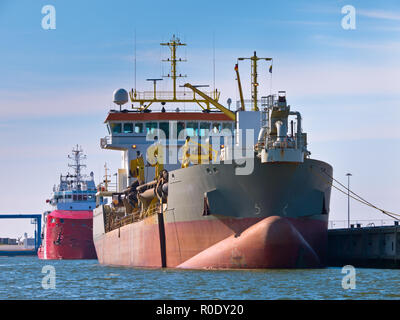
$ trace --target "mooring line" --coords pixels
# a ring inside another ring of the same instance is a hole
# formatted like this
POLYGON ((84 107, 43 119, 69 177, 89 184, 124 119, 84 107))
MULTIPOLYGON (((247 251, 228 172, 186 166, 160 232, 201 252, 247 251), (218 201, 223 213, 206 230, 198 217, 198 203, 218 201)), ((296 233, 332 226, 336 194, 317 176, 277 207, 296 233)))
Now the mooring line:
POLYGON ((325 179, 322 175, 319 175, 333 187, 344 194, 361 203, 382 212, 384 214, 396 220, 400 217, 400 214, 394 213, 380 208, 374 205, 363 198, 349 189, 347 187, 331 176, 326 172, 325 168, 319 167, 324 174, 328 176, 331 180, 329 180, 325 179), (353 195, 351 195, 348 193, 342 190, 338 187, 333 184, 333 180, 334 181, 344 188, 353 195), (356 197, 352 196, 355 195, 356 197))

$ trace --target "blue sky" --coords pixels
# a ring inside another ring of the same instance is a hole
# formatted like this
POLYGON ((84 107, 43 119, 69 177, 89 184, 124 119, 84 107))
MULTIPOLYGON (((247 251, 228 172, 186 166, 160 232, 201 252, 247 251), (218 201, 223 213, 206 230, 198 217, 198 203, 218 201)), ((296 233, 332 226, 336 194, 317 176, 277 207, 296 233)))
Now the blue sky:
MULTIPOLYGON (((144 80, 159 76, 169 68, 160 62, 169 52, 158 45, 176 34, 189 45, 179 53, 189 61, 179 66, 179 72, 189 75, 184 81, 213 85, 213 37, 215 41, 216 86, 222 93, 220 101, 224 103, 228 98, 239 99, 233 67, 238 56, 250 56, 256 49, 258 56, 273 57, 272 91, 286 90, 289 104, 302 113, 312 155, 333 165, 335 178, 346 183, 346 172, 354 173, 351 182, 353 189, 371 202, 394 212, 400 212, 398 197, 400 193, 400 128, 400 3, 395 1, 253 1, 246 6, 242 1, 107 1, 0 1, 0 171, 3 182, 0 186, 0 212, 42 212, 48 209, 45 203, 60 173, 67 171, 67 155, 76 143, 82 144, 88 156, 88 171, 93 170, 98 180, 105 161, 115 173, 120 161, 118 152, 104 151, 99 148, 99 139, 107 134, 103 122, 112 102, 112 92, 117 88, 132 88, 134 83, 134 34, 136 29, 137 67, 137 89, 150 90, 152 85, 144 80), (43 6, 49 4, 56 8, 56 30, 44 30, 41 26, 43 6), (341 7, 352 4, 356 10, 356 30, 343 30, 341 7)), ((333 189, 331 207, 331 220, 344 220, 347 216, 347 198, 333 189)), ((352 218, 357 219, 386 219, 381 213, 352 202, 352 218)), ((30 222, 0 223, 0 235, 22 235, 30 222)), ((240 69, 245 95, 249 97, 250 67, 243 61, 240 69)), ((261 91, 269 95, 270 80, 266 64, 260 66, 261 91)), ((171 84, 164 80, 159 88, 168 90, 171 84)))

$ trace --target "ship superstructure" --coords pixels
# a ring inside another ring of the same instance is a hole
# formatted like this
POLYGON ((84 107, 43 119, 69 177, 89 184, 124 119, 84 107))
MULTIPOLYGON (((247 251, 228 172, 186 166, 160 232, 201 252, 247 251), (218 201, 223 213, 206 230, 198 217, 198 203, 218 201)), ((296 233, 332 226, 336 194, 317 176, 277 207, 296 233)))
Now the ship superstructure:
POLYGON ((96 198, 113 197, 112 205, 99 204, 94 211, 93 236, 99 261, 104 264, 151 267, 214 268, 318 267, 324 266, 331 182, 320 177, 322 172, 332 173, 332 167, 327 163, 311 159, 307 146, 307 136, 302 130, 300 113, 292 111, 286 100, 286 93, 282 90, 276 95, 263 96, 258 101, 257 54, 250 58, 252 62, 252 90, 251 109, 246 111, 246 102, 243 97, 237 65, 235 66, 241 100, 238 110, 233 111, 219 103, 219 91, 205 92, 199 86, 187 83, 182 86, 186 91, 178 91, 176 87, 176 64, 178 60, 175 49, 183 44, 175 37, 166 44, 171 50, 171 77, 173 81, 173 92, 159 92, 156 87, 157 79, 153 79, 154 90, 150 92, 127 91, 120 89, 114 92, 114 102, 121 107, 110 111, 105 121, 110 135, 100 140, 101 148, 122 151, 121 167, 118 171, 118 189, 114 192, 99 192, 96 198), (181 108, 171 108, 170 105, 184 102, 199 106, 200 112, 187 111, 181 108), (159 103, 162 111, 153 111, 150 106, 159 103), (132 105, 131 109, 121 109, 129 99, 132 105))
POLYGON ((42 244, 38 252, 39 259, 91 259, 96 258, 92 237, 93 217, 93 210, 96 204, 96 196, 97 189, 95 185, 93 171, 88 178, 81 170, 87 166, 81 162, 87 158, 83 153, 82 148, 77 145, 68 157, 73 162, 67 165, 75 171, 72 174, 60 175, 60 181, 58 185, 53 187, 53 193, 51 199, 46 201, 55 209, 52 211, 47 211, 43 214, 44 228, 42 235, 42 244))
POLYGON ((68 156, 73 162, 67 165, 74 170, 74 174, 60 175, 60 181, 58 185, 53 187, 53 193, 49 202, 56 210, 71 210, 75 211, 82 210, 94 210, 96 201, 95 197, 97 190, 94 179, 94 175, 92 171, 88 177, 82 174, 82 169, 87 166, 81 163, 87 158, 83 154, 83 150, 77 145, 72 151, 71 155, 68 156))

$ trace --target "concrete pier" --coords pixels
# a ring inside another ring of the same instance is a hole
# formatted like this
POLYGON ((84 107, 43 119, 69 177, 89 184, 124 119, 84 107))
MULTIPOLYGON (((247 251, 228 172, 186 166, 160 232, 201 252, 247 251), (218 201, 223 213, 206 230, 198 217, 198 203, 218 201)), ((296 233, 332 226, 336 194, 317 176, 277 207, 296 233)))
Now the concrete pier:
POLYGON ((400 225, 392 226, 366 227, 361 227, 341 229, 334 229, 328 230, 328 266, 337 266, 352 265, 356 267, 381 268, 400 268, 400 225))

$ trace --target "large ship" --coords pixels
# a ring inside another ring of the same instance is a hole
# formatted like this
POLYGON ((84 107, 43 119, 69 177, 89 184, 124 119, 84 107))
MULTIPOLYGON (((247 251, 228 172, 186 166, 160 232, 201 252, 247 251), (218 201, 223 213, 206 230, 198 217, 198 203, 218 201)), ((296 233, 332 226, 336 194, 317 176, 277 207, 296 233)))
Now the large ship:
POLYGON ((72 150, 72 154, 67 157, 73 161, 69 166, 74 169, 74 174, 60 175, 60 183, 54 187, 52 197, 47 202, 54 207, 54 211, 46 211, 43 215, 44 226, 42 234, 42 243, 38 250, 38 257, 41 259, 96 259, 96 253, 93 241, 93 210, 96 204, 96 194, 97 190, 95 185, 93 172, 91 172, 89 177, 82 174, 82 168, 87 167, 81 162, 87 157, 83 155, 83 150, 78 145, 72 150))
POLYGON ((177 91, 177 63, 183 60, 176 56, 177 48, 185 44, 174 36, 170 41, 161 45, 169 47, 171 70, 167 76, 172 79, 172 92, 157 91, 157 79, 150 79, 153 83, 153 91, 145 92, 118 90, 114 91, 114 101, 120 109, 110 110, 105 121, 110 135, 100 139, 100 148, 121 151, 121 167, 118 171, 118 185, 115 191, 100 191, 97 195, 98 204, 94 212, 93 236, 99 263, 108 265, 142 267, 159 267, 199 269, 208 268, 306 268, 326 266, 327 232, 331 186, 332 167, 327 163, 311 158, 307 146, 307 134, 302 131, 301 113, 292 111, 286 100, 286 92, 282 91, 258 98, 258 77, 257 64, 264 60, 271 64, 271 58, 260 58, 255 54, 248 58, 239 58, 237 62, 249 59, 252 65, 252 99, 244 100, 237 63, 235 67, 240 97, 235 111, 231 111, 231 99, 227 100, 228 108, 219 103, 220 94, 217 90, 207 93, 197 85, 186 83, 181 91, 177 91), (101 203, 105 197, 113 197, 111 205, 101 203), (199 107, 199 111, 188 110, 190 104, 199 107), (132 109, 121 109, 130 100, 132 109), (149 109, 158 104, 161 110, 149 109), (180 108, 170 108, 174 104, 181 104, 180 108))

